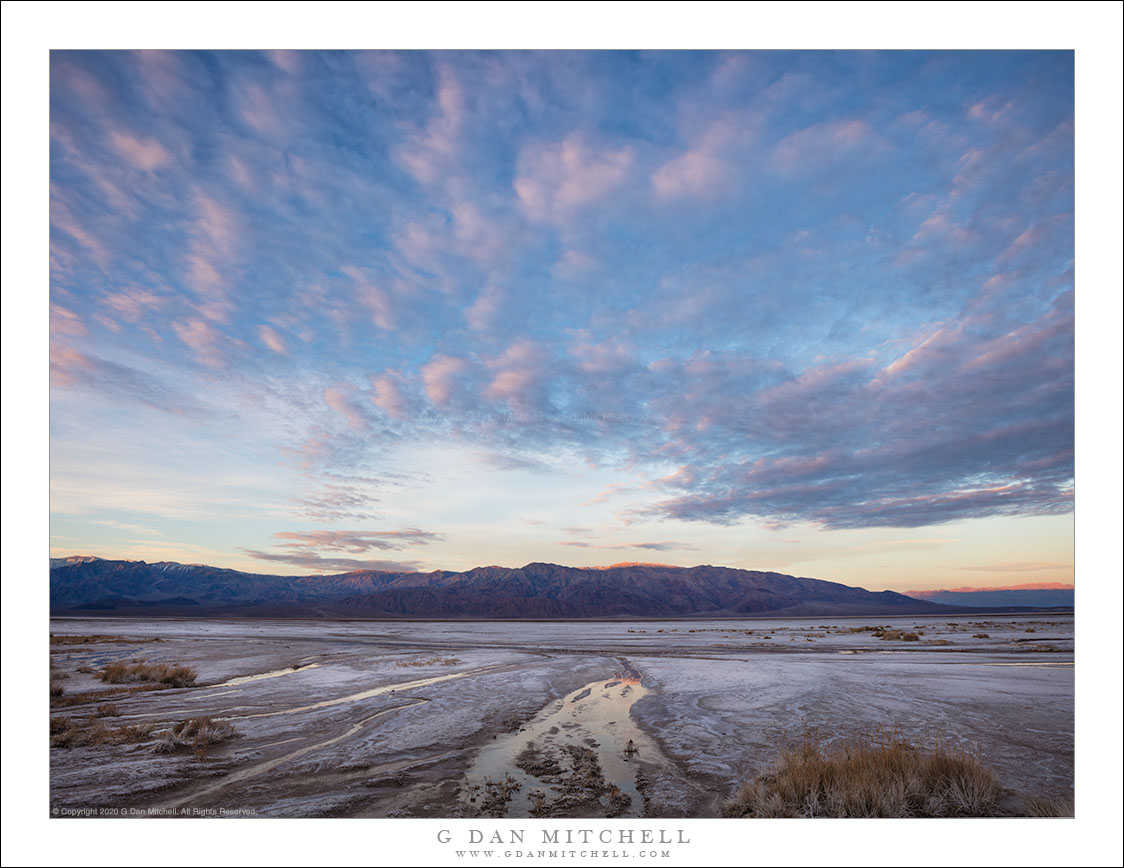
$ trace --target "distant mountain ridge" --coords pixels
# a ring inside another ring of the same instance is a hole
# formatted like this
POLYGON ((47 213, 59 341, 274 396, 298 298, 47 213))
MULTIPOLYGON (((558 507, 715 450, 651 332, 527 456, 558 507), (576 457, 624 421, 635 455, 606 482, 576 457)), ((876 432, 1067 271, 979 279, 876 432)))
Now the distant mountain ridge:
POLYGON ((292 577, 249 573, 215 567, 164 562, 122 561, 79 556, 51 560, 50 581, 51 612, 57 614, 214 615, 256 617, 459 618, 517 619, 731 617, 770 615, 891 615, 955 613, 955 608, 889 591, 876 592, 817 579, 707 565, 688 567, 630 563, 595 570, 536 562, 517 568, 490 566, 463 571, 406 572, 360 571, 339 574, 292 577))
POLYGON ((909 591, 906 596, 931 602, 968 607, 1074 607, 1075 589, 1071 586, 1054 588, 1008 588, 968 589, 922 591, 909 591))

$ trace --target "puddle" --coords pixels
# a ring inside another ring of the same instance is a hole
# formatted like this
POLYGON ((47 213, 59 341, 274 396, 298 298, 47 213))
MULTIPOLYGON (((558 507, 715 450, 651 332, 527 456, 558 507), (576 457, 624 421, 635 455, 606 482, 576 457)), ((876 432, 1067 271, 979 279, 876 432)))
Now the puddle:
POLYGON ((303 665, 251 675, 235 677, 219 684, 213 685, 213 688, 232 687, 257 681, 269 679, 305 671, 320 667, 319 663, 310 663, 312 664, 303 665))
POLYGON ((463 791, 469 812, 508 817, 556 816, 643 816, 643 800, 636 786, 636 775, 641 763, 667 764, 656 743, 631 721, 630 706, 649 692, 638 679, 617 677, 593 682, 548 705, 520 731, 503 735, 481 749, 467 773, 463 791), (597 764, 602 778, 597 779, 597 764))

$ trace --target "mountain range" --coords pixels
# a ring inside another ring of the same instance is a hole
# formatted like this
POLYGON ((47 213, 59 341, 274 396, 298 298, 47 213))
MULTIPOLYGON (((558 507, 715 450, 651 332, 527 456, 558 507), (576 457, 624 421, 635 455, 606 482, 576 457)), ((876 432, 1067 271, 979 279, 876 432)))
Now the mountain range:
POLYGON ((112 560, 80 556, 50 560, 50 601, 52 614, 156 615, 329 618, 519 619, 731 617, 772 616, 953 614, 959 608, 887 591, 875 592, 827 581, 766 572, 711 566, 680 567, 655 564, 622 564, 600 568, 577 568, 537 562, 518 568, 484 566, 461 572, 439 570, 427 573, 365 570, 333 575, 291 576, 263 575, 201 565, 112 560))
POLYGON ((929 591, 909 591, 908 596, 926 601, 964 607, 1074 607, 1075 589, 1071 586, 1067 588, 1000 588, 933 590, 929 591))

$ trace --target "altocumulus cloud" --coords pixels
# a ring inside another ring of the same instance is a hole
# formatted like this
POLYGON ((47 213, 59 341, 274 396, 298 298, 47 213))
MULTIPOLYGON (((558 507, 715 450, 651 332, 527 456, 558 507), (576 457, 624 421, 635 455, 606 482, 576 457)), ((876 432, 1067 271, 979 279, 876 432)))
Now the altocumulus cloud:
MULTIPOLYGON (((280 460, 276 475, 296 490, 311 476, 326 482, 292 501, 309 519, 350 522, 372 518, 375 489, 346 481, 375 469, 411 473, 427 469, 405 446, 454 443, 479 468, 561 479, 575 462, 628 476, 612 490, 627 521, 812 522, 833 528, 915 526, 981 516, 1054 514, 1073 508, 1073 60, 1071 52, 692 53, 90 52, 51 53, 51 249, 55 412, 102 412, 126 423, 145 408, 192 418, 183 435, 231 453, 266 442, 280 460), (219 433, 201 408, 221 402, 226 419, 219 433), (252 410, 271 424, 243 424, 252 410)), ((320 569, 377 563, 335 556, 438 542, 439 535, 409 527, 398 531, 285 532, 278 552, 251 556, 320 569)), ((73 438, 54 447, 79 457, 90 444, 73 438)))

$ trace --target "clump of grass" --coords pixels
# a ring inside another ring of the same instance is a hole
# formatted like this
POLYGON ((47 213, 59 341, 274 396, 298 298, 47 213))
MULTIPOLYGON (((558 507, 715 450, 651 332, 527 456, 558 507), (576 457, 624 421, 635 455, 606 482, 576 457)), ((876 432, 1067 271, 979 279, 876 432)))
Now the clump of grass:
POLYGON ((918 633, 905 631, 898 629, 886 629, 873 633, 876 637, 882 640, 903 641, 919 641, 919 637, 918 633))
POLYGON ((416 667, 434 665, 450 666, 459 664, 462 661, 456 657, 443 657, 439 655, 434 655, 426 658, 407 661, 398 661, 395 666, 402 667, 416 667))
POLYGON ((64 686, 53 679, 50 683, 50 697, 54 699, 61 698, 65 691, 64 686))
POLYGON ((50 743, 52 747, 69 748, 112 745, 135 744, 148 741, 156 725, 150 724, 109 726, 97 719, 76 720, 64 717, 55 717, 50 720, 50 743))
POLYGON ((198 672, 184 665, 159 663, 153 664, 141 662, 139 663, 110 663, 98 675, 99 679, 108 683, 118 684, 138 682, 149 682, 161 684, 171 687, 186 687, 193 686, 198 672))
POLYGON ((993 773, 968 752, 938 744, 928 749, 919 749, 897 736, 869 739, 855 739, 827 746, 812 735, 807 735, 801 746, 783 751, 773 770, 743 785, 724 805, 723 812, 726 817, 972 817, 1000 816, 999 803, 1004 792, 993 773))
POLYGON ((52 694, 50 704, 51 708, 62 708, 83 705, 106 699, 127 696, 131 694, 163 689, 164 685, 157 683, 146 683, 130 686, 66 694, 65 696, 52 694))
POLYGON ((129 638, 112 635, 78 635, 50 634, 50 645, 81 645, 107 643, 122 643, 135 644, 161 642, 160 638, 129 638))
POLYGON ((207 747, 227 740, 237 735, 236 729, 229 721, 216 719, 209 717, 198 717, 179 722, 169 729, 158 733, 158 738, 152 749, 154 753, 170 753, 186 748, 193 749, 198 753, 204 752, 207 747))
POLYGON ((1075 816, 1074 806, 1072 800, 1058 799, 1030 798, 1025 801, 1024 814, 1030 817, 1060 817, 1071 818, 1075 816))

